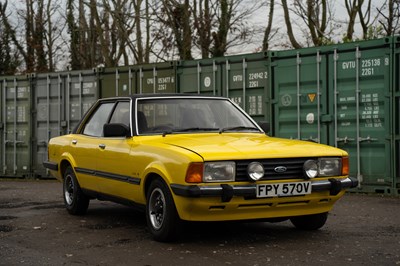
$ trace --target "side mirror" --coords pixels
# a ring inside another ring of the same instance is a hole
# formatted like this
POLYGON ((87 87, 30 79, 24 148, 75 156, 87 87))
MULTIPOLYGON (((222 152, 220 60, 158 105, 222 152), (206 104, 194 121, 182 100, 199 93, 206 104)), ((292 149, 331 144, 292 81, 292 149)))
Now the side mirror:
POLYGON ((270 123, 266 121, 262 121, 258 122, 258 124, 265 133, 268 134, 270 130, 270 123))
POLYGON ((108 124, 104 124, 103 129, 103 131, 104 137, 129 137, 130 135, 130 130, 125 124, 117 123, 112 123, 108 124))

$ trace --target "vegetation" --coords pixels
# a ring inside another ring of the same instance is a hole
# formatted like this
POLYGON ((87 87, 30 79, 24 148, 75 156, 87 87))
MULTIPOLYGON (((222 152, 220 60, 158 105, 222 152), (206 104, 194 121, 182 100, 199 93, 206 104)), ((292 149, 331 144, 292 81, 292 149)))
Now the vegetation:
POLYGON ((241 48, 251 45, 255 47, 252 51, 267 50, 273 48, 298 48, 390 36, 399 33, 400 25, 400 0, 382 0, 378 1, 366 0, 266 0, 262 1, 248 0, 77 0, 26 0, 16 1, 0 0, 0 75, 6 75, 18 73, 49 72, 60 70, 88 69, 99 66, 107 67, 174 60, 185 60, 223 56, 241 48), (256 14, 260 9, 265 10, 265 15, 254 20, 256 14))

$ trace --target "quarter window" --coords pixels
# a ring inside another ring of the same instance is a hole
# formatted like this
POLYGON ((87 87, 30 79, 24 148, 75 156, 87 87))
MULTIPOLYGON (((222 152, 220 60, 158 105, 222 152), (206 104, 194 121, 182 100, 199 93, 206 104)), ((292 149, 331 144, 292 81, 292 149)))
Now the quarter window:
POLYGON ((114 105, 114 103, 104 103, 99 106, 95 112, 91 117, 84 127, 83 134, 86 135, 92 136, 99 137, 103 136, 103 125, 107 123, 109 117, 114 105))
POLYGON ((128 102, 119 102, 116 107, 114 112, 111 118, 110 123, 119 123, 124 124, 129 127, 130 125, 130 103, 128 102))

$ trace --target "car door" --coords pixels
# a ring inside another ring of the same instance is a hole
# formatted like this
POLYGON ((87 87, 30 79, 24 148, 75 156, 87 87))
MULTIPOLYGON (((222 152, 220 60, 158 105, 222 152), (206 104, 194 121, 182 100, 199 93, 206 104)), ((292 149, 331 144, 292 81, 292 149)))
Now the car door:
POLYGON ((89 190, 98 191, 98 178, 95 173, 97 166, 97 161, 99 150, 99 145, 102 134, 102 125, 107 122, 115 103, 109 102, 102 103, 100 102, 88 116, 88 119, 84 119, 83 123, 75 134, 72 135, 71 142, 71 154, 75 163, 75 171, 81 187, 89 190))
MULTIPOLYGON (((133 167, 134 162, 132 157, 130 155, 130 151, 134 141, 131 137, 121 136, 119 137, 103 137, 99 139, 98 148, 97 171, 97 175, 101 177, 98 184, 100 192, 107 195, 125 199, 134 200, 134 191, 139 188, 140 183, 136 173, 134 172, 133 167)), ((130 102, 124 100, 117 102, 109 121, 109 123, 116 123, 123 124, 130 128, 131 122, 131 113, 130 102)))

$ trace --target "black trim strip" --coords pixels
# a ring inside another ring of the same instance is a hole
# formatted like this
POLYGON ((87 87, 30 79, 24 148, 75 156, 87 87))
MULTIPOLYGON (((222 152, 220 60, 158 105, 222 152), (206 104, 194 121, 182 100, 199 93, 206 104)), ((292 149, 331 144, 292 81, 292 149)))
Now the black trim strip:
POLYGON ((140 185, 141 181, 141 179, 140 178, 127 176, 115 174, 107 172, 104 172, 98 171, 82 168, 76 167, 75 170, 78 174, 79 173, 96 176, 103 178, 105 178, 122 182, 124 182, 136 185, 140 185))
POLYGON ((48 161, 44 161, 43 164, 44 167, 50 170, 58 171, 58 164, 53 162, 48 161))
POLYGON ((92 198, 97 198, 95 199, 110 201, 122 204, 128 206, 133 207, 137 210, 140 211, 144 211, 145 209, 145 205, 137 203, 133 201, 123 198, 114 196, 96 191, 83 188, 82 187, 82 191, 88 196, 92 198))

